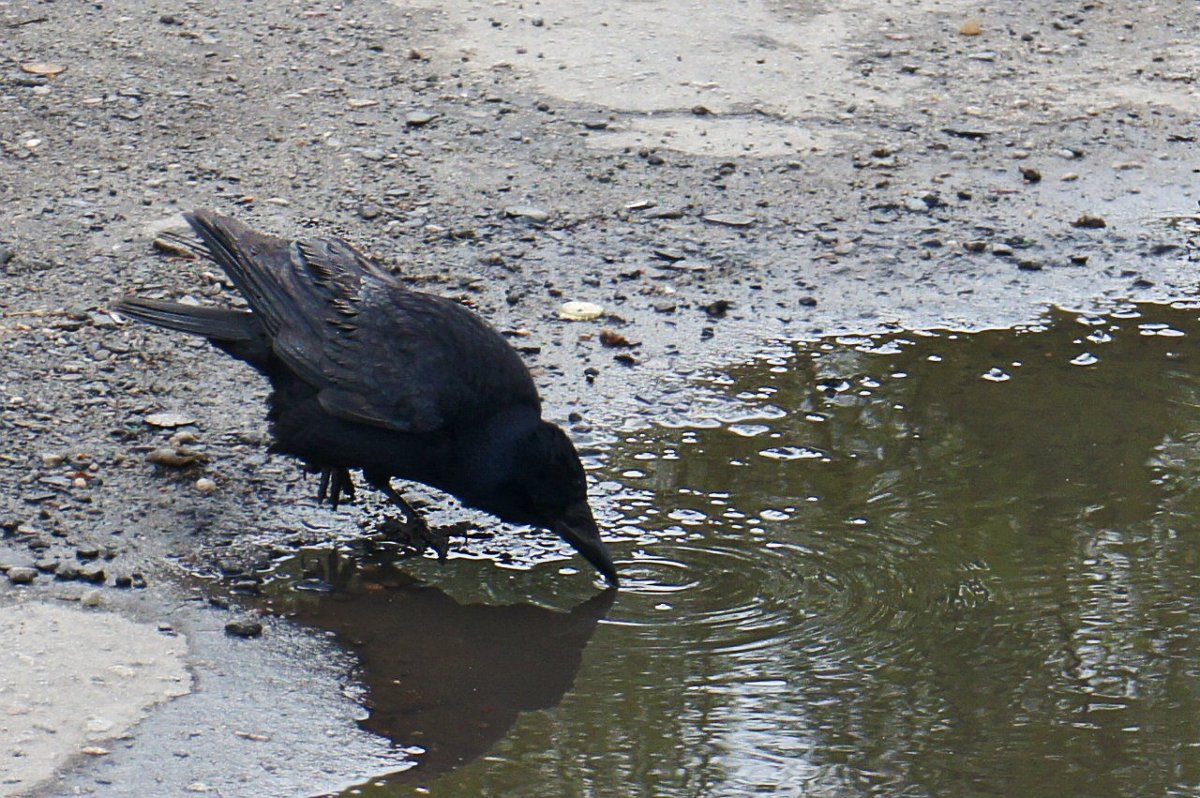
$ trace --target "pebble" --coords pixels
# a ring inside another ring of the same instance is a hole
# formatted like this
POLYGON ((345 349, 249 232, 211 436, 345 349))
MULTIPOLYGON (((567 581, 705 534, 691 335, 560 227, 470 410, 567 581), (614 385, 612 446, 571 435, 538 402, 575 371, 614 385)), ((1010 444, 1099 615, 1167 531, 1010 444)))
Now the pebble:
POLYGON ((149 452, 146 456, 146 460, 151 463, 168 467, 178 468, 187 466, 199 461, 199 454, 186 449, 180 448, 163 447, 149 452))
POLYGON ((715 224, 733 227, 746 227, 751 226, 755 220, 751 217, 739 214, 729 214, 717 213, 703 216, 704 221, 715 224))
POLYGON ((151 426, 163 428, 174 428, 184 426, 192 425, 196 423, 195 417, 186 414, 169 411, 164 411, 150 414, 144 417, 145 423, 151 426))
POLYGON ((101 590, 93 589, 85 592, 81 597, 80 602, 82 606, 93 608, 103 605, 103 595, 101 590))
POLYGON ((544 223, 549 219, 550 215, 547 211, 531 206, 509 206, 504 209, 504 216, 512 218, 524 218, 536 223, 544 223))
POLYGON ((1107 227, 1107 222, 1102 217, 1096 216, 1090 214, 1084 213, 1070 224, 1074 227, 1084 229, 1099 229, 1107 227))
POLYGON ((677 249, 665 247, 656 247, 653 251, 654 256, 660 259, 674 262, 684 260, 686 256, 683 252, 677 249))
POLYGON ((423 110, 416 110, 408 113, 405 118, 405 125, 412 127, 421 127, 427 125, 436 119, 437 115, 431 112, 423 110))
POLYGON ((32 583, 38 574, 36 568, 21 566, 16 566, 8 569, 7 574, 9 581, 14 584, 27 584, 32 583))
POLYGON ((1028 167, 1021 168, 1021 173, 1024 180, 1029 183, 1036 183, 1042 181, 1042 176, 1039 170, 1028 167))
POLYGON ((244 619, 229 621, 224 627, 227 634, 238 637, 247 638, 253 638, 261 636, 263 629, 262 623, 255 620, 244 619))
POLYGON ((558 315, 560 319, 575 321, 590 321, 600 318, 604 313, 603 307, 594 303, 582 301, 568 301, 559 308, 558 315))
POLYGON ((212 479, 205 477, 201 477, 194 482, 194 487, 200 492, 206 494, 211 494, 217 490, 217 484, 212 479))
POLYGON ((1008 245, 1000 243, 992 244, 991 251, 993 255, 1004 257, 1013 255, 1013 251, 1012 247, 1008 245))
POLYGON ((14 253, 12 249, 0 243, 0 267, 3 267, 13 259, 14 253))

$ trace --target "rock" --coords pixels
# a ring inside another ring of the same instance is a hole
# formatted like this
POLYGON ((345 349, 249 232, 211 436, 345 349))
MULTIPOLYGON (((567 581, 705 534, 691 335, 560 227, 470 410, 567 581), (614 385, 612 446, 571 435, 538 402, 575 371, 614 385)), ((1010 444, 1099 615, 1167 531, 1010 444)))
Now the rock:
POLYGON ((991 251, 993 255, 1004 257, 1010 256, 1014 253, 1012 247, 1006 244, 1001 243, 997 243, 992 245, 991 251))
POLYGON ((16 566, 8 569, 7 574, 9 581, 14 584, 28 584, 32 583, 39 573, 34 567, 16 566))
POLYGON ((987 247, 987 241, 978 240, 964 242, 963 245, 964 249, 973 253, 980 253, 985 251, 987 247))
POLYGON ((967 18, 960 27, 959 32, 961 35, 973 37, 978 36, 982 33, 982 26, 980 21, 975 18, 967 18))
POLYGON ((542 209, 531 206, 509 206, 504 209, 504 216, 512 218, 523 218, 536 223, 543 223, 549 220, 550 214, 542 209))
POLYGON ((162 428, 174 428, 184 426, 192 425, 196 423, 196 419, 192 416, 186 414, 167 411, 149 414, 143 418, 144 422, 151 426, 162 428))
POLYGON ((754 218, 740 214, 734 214, 716 213, 703 216, 704 221, 714 224, 733 227, 747 227, 754 224, 754 218))
POLYGON ((604 315, 604 310, 602 306, 593 303, 581 301, 570 301, 565 303, 559 308, 558 315, 560 319, 575 321, 594 321, 604 315))
POLYGON ((627 348, 640 345, 632 342, 622 334, 610 329, 602 329, 599 335, 599 340, 602 346, 610 348, 627 348))
POLYGON ((72 562, 64 561, 59 563, 55 571, 55 579, 62 581, 72 581, 77 580, 80 576, 80 568, 72 562))
POLYGON ((653 251, 654 256, 660 259, 673 262, 684 260, 686 256, 682 251, 673 248, 663 247, 656 247, 653 251))
POLYGON ((263 629, 262 623, 256 620, 247 619, 231 620, 225 626, 225 632, 232 636, 246 638, 255 638, 261 636, 263 629))
POLYGON ((1026 271, 1039 271, 1043 269, 1043 265, 1041 261, 1031 258, 1023 258, 1018 260, 1017 264, 1019 269, 1026 271))
POLYGON ((14 258, 14 252, 10 247, 0 244, 0 268, 6 265, 14 258))
POLYGON ((180 468, 188 466, 201 460, 199 454, 186 449, 180 448, 163 447, 149 452, 146 456, 147 461, 154 464, 174 468, 180 468))
POLYGON ((1107 221, 1101 217, 1084 213, 1070 224, 1074 227, 1084 229, 1099 229, 1107 227, 1107 221))
POLYGON ((722 299, 718 299, 702 307, 707 315, 711 318, 719 319, 724 317, 733 304, 730 300, 722 299))
POLYGON ((379 101, 374 99, 364 98, 352 98, 347 100, 347 105, 350 109, 355 110, 377 106, 379 105, 379 101))
POLYGON ((1024 180, 1029 183, 1036 183, 1041 181, 1042 177, 1041 173, 1036 169, 1028 167, 1022 167, 1021 173, 1024 180))
POLYGON ((102 591, 95 589, 85 591, 80 599, 81 606, 93 608, 103 605, 103 596, 102 591))
POLYGON ((366 220, 372 220, 379 217, 382 212, 382 208, 374 203, 364 203, 359 206, 357 211, 359 216, 366 220))
POLYGON ((211 494, 217 490, 217 484, 212 479, 205 477, 201 477, 193 484, 197 491, 206 494, 211 494))
POLYGON ((65 71, 68 67, 50 62, 27 62, 20 65, 21 70, 26 73, 48 78, 53 78, 65 71))
POLYGON ((416 110, 408 113, 405 118, 405 124, 410 127, 422 127, 427 125, 437 118, 437 114, 423 110, 416 110))

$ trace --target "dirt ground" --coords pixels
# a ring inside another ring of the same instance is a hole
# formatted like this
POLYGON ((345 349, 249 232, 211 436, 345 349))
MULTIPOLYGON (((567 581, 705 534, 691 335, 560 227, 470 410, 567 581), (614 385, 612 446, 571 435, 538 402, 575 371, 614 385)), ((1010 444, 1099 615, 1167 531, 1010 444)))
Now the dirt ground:
MULTIPOLYGON (((692 375, 739 360, 771 340, 886 328, 993 327, 1032 321, 1048 303, 1074 307, 1195 295, 1200 225, 1200 19, 1191 0, 976 5, 964 2, 718 3, 435 3, 430 0, 272 3, 199 0, 165 3, 0 0, 0 424, 0 570, 0 612, 11 613, 6 642, 29 666, 0 672, 0 710, 83 724, 85 739, 0 720, 0 752, 22 746, 25 770, 0 762, 0 794, 70 790, 99 795, 194 792, 290 796, 337 788, 389 757, 386 746, 354 728, 355 703, 342 692, 348 656, 313 635, 279 622, 258 642, 223 635, 229 611, 197 601, 186 573, 237 575, 290 546, 356 536, 362 514, 319 510, 298 467, 265 454, 264 383, 202 343, 128 324, 107 311, 123 292, 230 303, 233 293, 211 266, 154 252, 150 240, 181 211, 207 206, 281 235, 338 234, 357 244, 421 289, 460 298, 509 334, 529 357, 551 416, 584 442, 610 439, 616 430, 704 412, 692 375), (133 716, 94 724, 88 696, 69 689, 100 665, 79 657, 45 670, 55 639, 36 603, 67 600, 56 630, 114 612, 167 641, 143 660, 187 665, 201 687, 186 699, 159 704, 162 691, 145 691, 133 716), (321 712, 327 724, 256 735, 278 713, 321 712), (568 299, 598 303, 607 313, 599 322, 560 321, 556 311, 568 299), (179 470, 146 463, 147 454, 166 448, 199 458, 179 470), (606 327, 637 346, 612 350, 599 341, 606 327), (347 753, 332 766, 320 753, 334 743, 347 753)), ((526 563, 556 555, 504 535, 471 545, 475 554, 526 563)))

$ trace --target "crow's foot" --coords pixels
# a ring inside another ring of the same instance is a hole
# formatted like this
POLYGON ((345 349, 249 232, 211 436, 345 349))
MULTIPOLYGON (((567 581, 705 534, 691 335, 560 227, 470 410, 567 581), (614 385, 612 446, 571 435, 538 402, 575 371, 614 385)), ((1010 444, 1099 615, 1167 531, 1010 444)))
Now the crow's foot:
POLYGON ((320 481, 318 489, 318 502, 322 503, 326 501, 336 510, 344 496, 347 501, 352 501, 355 496, 355 489, 352 477, 347 468, 331 468, 327 467, 320 470, 320 481))

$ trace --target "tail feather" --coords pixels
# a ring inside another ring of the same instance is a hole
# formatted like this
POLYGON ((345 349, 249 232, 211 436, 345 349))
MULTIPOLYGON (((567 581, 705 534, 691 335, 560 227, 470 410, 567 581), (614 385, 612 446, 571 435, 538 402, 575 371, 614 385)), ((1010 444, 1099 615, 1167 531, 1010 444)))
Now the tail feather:
POLYGON ((255 316, 251 312, 221 308, 194 306, 165 301, 134 297, 126 297, 117 304, 116 311, 136 320, 157 326, 227 342, 251 341, 262 338, 262 331, 255 316))
POLYGON ((126 297, 117 304, 115 309, 123 315, 153 325, 208 338, 213 345, 265 373, 269 373, 272 360, 271 344, 256 314, 232 309, 194 306, 137 297, 126 297))

